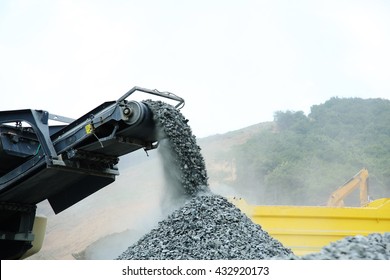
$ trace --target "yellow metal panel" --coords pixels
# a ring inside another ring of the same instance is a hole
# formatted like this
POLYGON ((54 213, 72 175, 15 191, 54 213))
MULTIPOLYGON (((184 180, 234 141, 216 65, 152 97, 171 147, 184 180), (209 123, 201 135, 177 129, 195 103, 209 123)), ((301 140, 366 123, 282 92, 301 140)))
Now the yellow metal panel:
POLYGON ((367 235, 373 233, 379 233, 390 232, 390 198, 384 198, 372 202, 365 207, 326 207, 304 206, 256 206, 247 204, 244 200, 233 200, 232 202, 271 235, 282 243, 286 247, 290 247, 296 256, 320 251, 322 247, 326 246, 330 243, 349 236, 360 235, 367 235))

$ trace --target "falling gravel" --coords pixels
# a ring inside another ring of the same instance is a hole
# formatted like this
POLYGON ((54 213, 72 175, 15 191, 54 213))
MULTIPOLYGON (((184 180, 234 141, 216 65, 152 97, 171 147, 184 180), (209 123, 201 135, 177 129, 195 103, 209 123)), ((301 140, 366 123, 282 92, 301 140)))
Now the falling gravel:
POLYGON ((196 139, 182 114, 174 107, 163 102, 147 100, 145 104, 151 109, 156 124, 159 129, 159 149, 162 150, 164 170, 169 182, 176 194, 186 198, 184 205, 174 211, 154 229, 145 235, 137 242, 120 255, 117 259, 160 260, 187 259, 264 259, 282 255, 286 256, 293 253, 279 242, 268 235, 259 225, 255 224, 234 205, 221 196, 213 194, 208 187, 206 167, 199 147, 196 143, 196 139))
POLYGON ((194 136, 186 118, 175 107, 160 101, 147 100, 143 102, 149 107, 153 114, 153 117, 159 132, 159 149, 163 151, 163 166, 165 169, 165 175, 169 177, 168 181, 176 187, 189 195, 193 195, 203 191, 209 192, 207 179, 208 180, 204 159, 196 142, 196 137, 194 136))

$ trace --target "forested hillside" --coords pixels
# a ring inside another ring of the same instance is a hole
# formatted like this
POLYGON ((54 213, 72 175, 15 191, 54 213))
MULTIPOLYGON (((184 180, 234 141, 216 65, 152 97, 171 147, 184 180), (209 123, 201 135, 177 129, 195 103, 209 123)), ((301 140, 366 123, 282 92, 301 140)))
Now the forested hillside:
MULTIPOLYGON (((367 168, 369 172, 370 198, 390 197, 390 101, 382 99, 338 98, 332 98, 323 104, 312 106, 310 114, 306 116, 303 112, 281 111, 275 113, 273 125, 261 131, 253 136, 243 144, 235 146, 231 152, 235 160, 236 172, 236 179, 233 184, 235 188, 240 190, 252 203, 267 204, 291 204, 324 205, 332 191, 341 185, 363 168, 367 168)), ((357 196, 351 196, 349 205, 358 202, 357 196)))

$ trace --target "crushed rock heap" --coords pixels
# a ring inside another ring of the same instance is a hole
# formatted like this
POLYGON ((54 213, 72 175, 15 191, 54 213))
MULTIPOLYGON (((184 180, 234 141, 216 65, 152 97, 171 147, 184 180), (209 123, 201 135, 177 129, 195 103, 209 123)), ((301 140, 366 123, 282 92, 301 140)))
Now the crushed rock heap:
POLYGON ((390 260, 390 232, 382 234, 375 233, 364 236, 360 235, 347 237, 337 241, 333 242, 322 248, 320 252, 306 255, 300 257, 291 255, 286 259, 315 260, 390 260))
POLYGON ((196 143, 196 139, 182 114, 175 107, 160 101, 147 100, 143 102, 151 109, 156 125, 160 128, 161 138, 159 149, 167 149, 169 153, 163 153, 166 158, 164 166, 166 175, 170 177, 168 181, 175 185, 182 190, 181 195, 186 196, 187 200, 183 206, 172 213, 155 228, 145 235, 137 242, 131 246, 117 258, 122 260, 133 259, 143 260, 152 259, 158 260, 189 259, 263 259, 283 255, 287 256, 292 253, 290 249, 285 248, 282 244, 268 235, 259 225, 255 224, 237 208, 221 196, 212 194, 208 186, 206 169, 204 160, 200 152, 200 148, 196 143))
POLYGON ((235 206, 219 195, 205 194, 192 198, 181 208, 175 211, 164 220, 159 223, 157 227, 143 237, 119 256, 118 259, 125 260, 171 260, 182 259, 186 260, 197 259, 209 260, 218 259, 238 259, 242 260, 257 259, 268 259, 277 256, 288 256, 292 252, 275 239, 269 236, 259 225, 255 224, 235 206))

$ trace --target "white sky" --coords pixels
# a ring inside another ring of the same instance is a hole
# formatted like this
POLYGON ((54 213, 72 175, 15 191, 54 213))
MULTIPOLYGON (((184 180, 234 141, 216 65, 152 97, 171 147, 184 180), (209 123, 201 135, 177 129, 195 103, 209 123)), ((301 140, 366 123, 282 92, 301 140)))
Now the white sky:
POLYGON ((31 0, 0 0, 0 110, 27 109, 43 109, 53 113, 76 118, 104 102, 117 99, 134 86, 170 91, 184 98, 187 102, 182 112, 188 119, 195 135, 201 137, 234 130, 261 122, 273 120, 273 113, 279 110, 310 111, 310 106, 322 103, 332 97, 390 98, 390 1, 299 1, 193 0, 140 1, 132 0, 81 1, 31 0))

